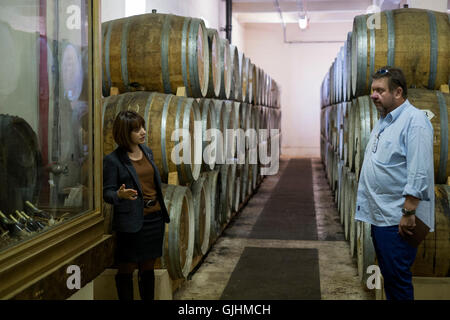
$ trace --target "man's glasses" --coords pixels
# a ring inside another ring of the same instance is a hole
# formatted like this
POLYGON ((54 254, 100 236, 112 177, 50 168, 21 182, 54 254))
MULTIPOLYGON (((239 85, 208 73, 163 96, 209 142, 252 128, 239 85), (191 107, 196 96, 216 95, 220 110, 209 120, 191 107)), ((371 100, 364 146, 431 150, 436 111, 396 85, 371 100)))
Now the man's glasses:
POLYGON ((379 132, 376 136, 374 142, 372 146, 372 152, 375 153, 376 153, 379 141, 379 138, 381 134, 381 132, 379 132))

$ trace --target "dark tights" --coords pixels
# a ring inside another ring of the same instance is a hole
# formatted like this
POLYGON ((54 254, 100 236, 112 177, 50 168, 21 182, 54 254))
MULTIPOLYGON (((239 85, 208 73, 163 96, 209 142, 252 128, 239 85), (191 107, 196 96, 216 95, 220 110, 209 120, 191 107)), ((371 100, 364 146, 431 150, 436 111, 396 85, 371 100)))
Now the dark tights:
POLYGON ((119 263, 118 269, 118 273, 121 274, 132 274, 137 267, 141 273, 148 270, 152 270, 154 269, 155 259, 151 259, 140 263, 136 263, 130 262, 132 263, 119 263))

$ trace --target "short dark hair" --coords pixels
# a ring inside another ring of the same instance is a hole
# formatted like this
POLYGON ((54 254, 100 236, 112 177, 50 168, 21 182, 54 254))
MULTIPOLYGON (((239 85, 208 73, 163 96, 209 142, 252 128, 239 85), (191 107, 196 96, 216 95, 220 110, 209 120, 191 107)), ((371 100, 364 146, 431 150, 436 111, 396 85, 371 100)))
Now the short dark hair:
POLYGON ((124 148, 131 153, 130 144, 131 146, 131 132, 136 129, 143 127, 145 128, 145 120, 137 113, 133 111, 120 111, 117 115, 114 121, 113 126, 113 136, 115 141, 119 146, 124 148))
POLYGON ((401 87, 403 91, 402 95, 406 100, 407 96, 407 86, 406 79, 403 72, 400 68, 396 68, 388 66, 384 66, 372 75, 372 79, 388 78, 388 84, 390 92, 393 92, 396 88, 401 87))

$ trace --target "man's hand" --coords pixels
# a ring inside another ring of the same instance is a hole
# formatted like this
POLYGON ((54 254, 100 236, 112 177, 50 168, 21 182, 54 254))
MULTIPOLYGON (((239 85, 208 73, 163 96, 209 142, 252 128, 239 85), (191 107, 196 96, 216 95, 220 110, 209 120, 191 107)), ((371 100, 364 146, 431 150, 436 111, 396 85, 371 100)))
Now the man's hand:
POLYGON ((132 200, 136 200, 137 198, 137 191, 133 189, 125 189, 125 184, 122 184, 118 191, 117 192, 118 197, 122 199, 132 200))
POLYGON ((407 235, 408 235, 412 236, 413 234, 414 229, 416 225, 415 220, 415 214, 408 216, 402 216, 401 220, 399 224, 399 232, 402 237, 404 237, 407 235))

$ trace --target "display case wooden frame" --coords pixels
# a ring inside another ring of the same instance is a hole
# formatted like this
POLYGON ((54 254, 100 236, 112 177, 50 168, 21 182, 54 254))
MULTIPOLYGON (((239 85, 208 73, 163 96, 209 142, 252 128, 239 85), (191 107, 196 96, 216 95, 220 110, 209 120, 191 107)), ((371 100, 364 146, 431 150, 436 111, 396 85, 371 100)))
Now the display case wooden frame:
POLYGON ((102 158, 101 89, 102 66, 101 57, 101 9, 100 0, 89 0, 89 41, 90 45, 89 52, 89 76, 90 82, 89 91, 91 100, 93 116, 91 125, 93 134, 92 140, 93 146, 93 174, 94 210, 73 219, 40 235, 6 250, 0 254, 0 299, 65 299, 76 292, 67 288, 67 280, 70 275, 66 271, 68 265, 77 264, 81 270, 81 280, 82 286, 92 280, 107 267, 112 264, 112 239, 110 235, 106 235, 104 225, 105 221, 102 210, 102 158))

